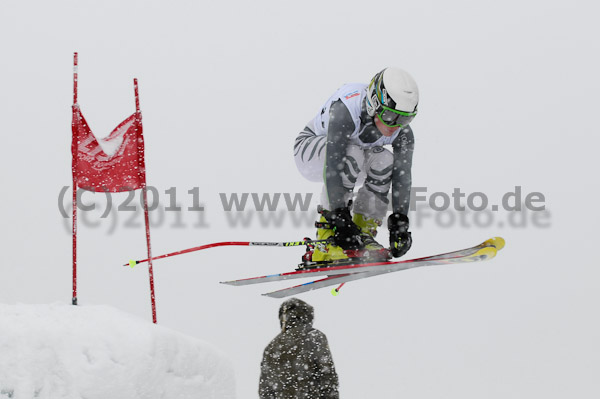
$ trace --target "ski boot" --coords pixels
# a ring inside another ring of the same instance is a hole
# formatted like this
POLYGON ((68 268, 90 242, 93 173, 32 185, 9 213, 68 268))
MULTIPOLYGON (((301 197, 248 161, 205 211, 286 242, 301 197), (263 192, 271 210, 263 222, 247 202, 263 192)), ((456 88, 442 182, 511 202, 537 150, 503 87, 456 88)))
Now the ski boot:
POLYGON ((374 219, 367 219, 358 213, 354 215, 353 220, 362 232, 361 237, 366 246, 362 249, 350 250, 345 250, 333 243, 334 230, 329 224, 324 215, 328 212, 319 206, 318 211, 321 215, 320 220, 314 224, 317 228, 317 241, 324 240, 328 240, 328 242, 320 242, 307 244, 307 249, 302 259, 303 263, 299 265, 299 269, 303 268, 333 265, 338 265, 371 261, 387 260, 391 258, 390 252, 374 240, 377 228, 381 223, 378 224, 374 219))
POLYGON ((335 232, 328 222, 325 216, 328 212, 321 205, 316 209, 321 216, 319 221, 315 222, 315 227, 317 227, 317 242, 307 242, 306 252, 302 258, 302 263, 298 265, 298 270, 317 267, 322 267, 334 264, 343 264, 348 263, 348 256, 342 248, 334 244, 333 239, 335 232))
POLYGON ((327 222, 326 218, 322 214, 320 220, 314 224, 317 228, 317 240, 330 240, 330 242, 316 244, 312 254, 312 261, 320 263, 348 260, 348 256, 342 248, 334 244, 333 241, 334 232, 327 222))
POLYGON ((370 261, 375 260, 388 260, 392 258, 389 249, 385 248, 374 239, 377 234, 377 228, 383 223, 379 220, 371 218, 367 218, 363 215, 356 212, 353 216, 353 222, 361 229, 362 233, 361 237, 365 245, 365 249, 357 250, 358 254, 352 254, 347 251, 348 255, 353 257, 357 256, 363 258, 369 258, 370 261))

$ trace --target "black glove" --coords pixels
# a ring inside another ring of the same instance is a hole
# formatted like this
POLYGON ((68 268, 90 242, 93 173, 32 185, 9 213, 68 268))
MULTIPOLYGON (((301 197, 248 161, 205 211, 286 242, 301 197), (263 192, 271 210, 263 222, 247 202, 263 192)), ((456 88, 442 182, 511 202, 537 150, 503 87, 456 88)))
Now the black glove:
POLYGON ((399 213, 393 213, 388 218, 388 227, 390 235, 390 248, 393 257, 400 257, 406 254, 412 245, 412 237, 409 231, 409 220, 407 216, 399 213))
POLYGON ((352 220, 349 208, 345 207, 343 208, 338 208, 332 211, 324 213, 325 218, 334 232, 333 240, 334 244, 345 250, 354 250, 363 248, 364 244, 361 238, 361 231, 357 225, 352 220))

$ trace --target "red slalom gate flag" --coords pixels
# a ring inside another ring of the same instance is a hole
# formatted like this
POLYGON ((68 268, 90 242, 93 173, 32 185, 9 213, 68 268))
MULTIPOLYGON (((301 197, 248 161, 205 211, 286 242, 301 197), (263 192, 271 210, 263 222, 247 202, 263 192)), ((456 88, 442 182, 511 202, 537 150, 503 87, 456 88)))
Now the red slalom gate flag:
MULTIPOLYGON (((136 111, 117 126, 106 138, 98 139, 94 136, 82 113, 78 103, 78 54, 74 53, 74 88, 72 130, 72 147, 73 201, 73 289, 72 304, 77 305, 77 192, 78 188, 96 192, 120 192, 141 189, 143 197, 148 255, 151 259, 151 251, 144 153, 144 146, 142 120, 140 111, 137 79, 134 79, 134 87, 136 111)), ((156 323, 156 312, 152 264, 149 265, 151 302, 153 322, 156 323)))
POLYGON ((76 103, 73 107, 73 144, 72 148, 73 158, 73 171, 78 187, 97 192, 119 192, 140 189, 145 187, 144 145, 142 131, 141 115, 138 111, 129 117, 113 130, 109 136, 103 139, 96 139, 81 112, 79 107, 76 103))

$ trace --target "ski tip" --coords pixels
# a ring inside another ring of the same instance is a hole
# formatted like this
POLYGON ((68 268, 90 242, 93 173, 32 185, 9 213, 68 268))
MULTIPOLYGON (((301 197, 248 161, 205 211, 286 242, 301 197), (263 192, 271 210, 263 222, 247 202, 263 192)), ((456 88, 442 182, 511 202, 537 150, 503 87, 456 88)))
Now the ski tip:
POLYGON ((132 269, 137 263, 137 261, 133 260, 131 260, 129 261, 129 265, 132 269))
POLYGON ((493 246, 488 246, 478 250, 473 256, 475 260, 487 260, 491 259, 495 257, 497 253, 497 249, 493 246))
POLYGON ((240 286, 247 285, 249 280, 252 281, 256 280, 254 279, 240 279, 242 280, 237 280, 221 281, 220 284, 222 284, 234 286, 240 286))
POLYGON ((483 243, 486 244, 493 245, 498 251, 504 248, 505 244, 505 240, 501 237, 493 237, 483 243))
POLYGON ((286 291, 284 290, 278 290, 280 291, 276 291, 260 294, 263 296, 267 297, 280 299, 286 297, 287 295, 281 291, 286 291))

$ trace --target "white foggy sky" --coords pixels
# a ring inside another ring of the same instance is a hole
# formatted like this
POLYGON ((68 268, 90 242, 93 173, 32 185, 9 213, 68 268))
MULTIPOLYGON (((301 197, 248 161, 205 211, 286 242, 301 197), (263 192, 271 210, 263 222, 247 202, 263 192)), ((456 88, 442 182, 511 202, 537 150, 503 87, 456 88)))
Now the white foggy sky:
MULTIPOLYGON (((112 1, 3 1, 0 7, 0 129, 4 141, 0 172, 2 184, 2 260, 0 264, 0 303, 45 303, 71 300, 71 241, 57 207, 59 189, 71 183, 70 133, 72 90, 72 52, 80 52, 80 106, 94 132, 103 137, 135 110, 132 79, 138 77, 145 135, 148 183, 163 191, 175 186, 182 206, 192 205, 187 191, 198 186, 210 228, 193 228, 197 214, 183 212, 184 228, 172 228, 173 218, 152 230, 154 255, 221 240, 297 240, 314 233, 314 228, 264 228, 256 222, 246 229, 230 227, 217 194, 237 192, 320 192, 320 186, 302 180, 292 158, 293 139, 333 91, 345 82, 368 82, 372 75, 390 64, 409 70, 421 87, 419 114, 413 124, 416 141, 412 183, 437 191, 485 192, 493 201, 515 186, 544 193, 551 218, 551 228, 461 227, 442 228, 428 221, 413 230, 414 245, 407 257, 423 256, 473 245, 497 234, 506 238, 508 244, 495 260, 482 264, 413 270, 348 284, 335 299, 324 289, 299 296, 316 307, 315 326, 327 334, 340 378, 342 397, 481 398, 596 398, 600 392, 597 305, 600 273, 593 257, 598 234, 597 128, 599 51, 598 6, 588 1, 457 1, 382 2, 330 1, 278 2, 112 1)), ((236 367, 238 398, 256 398, 262 349, 277 332, 277 301, 258 294, 280 288, 279 284, 240 288, 218 285, 219 281, 289 270, 299 261, 302 249, 222 248, 155 262, 155 273, 159 323, 212 343, 226 352, 236 367)), ((145 257, 143 230, 122 227, 129 215, 120 216, 115 234, 106 233, 114 219, 103 220, 98 227, 80 226, 80 304, 106 304, 150 319, 146 269, 131 270, 118 266, 133 257, 145 257)))

